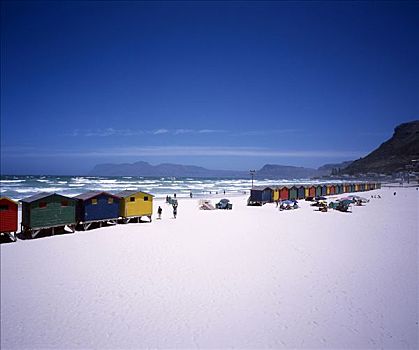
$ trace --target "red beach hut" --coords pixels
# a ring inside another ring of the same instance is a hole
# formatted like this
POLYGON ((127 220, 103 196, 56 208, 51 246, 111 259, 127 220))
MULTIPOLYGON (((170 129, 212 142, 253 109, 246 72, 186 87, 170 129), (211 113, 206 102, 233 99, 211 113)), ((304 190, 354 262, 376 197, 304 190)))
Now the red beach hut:
POLYGON ((12 200, 6 197, 0 197, 0 234, 6 234, 14 241, 16 241, 16 235, 18 224, 18 204, 12 200))
POLYGON ((316 187, 314 186, 310 186, 309 189, 309 196, 311 197, 315 197, 316 195, 316 187))
POLYGON ((282 200, 288 200, 289 198, 289 188, 285 186, 284 185, 281 189, 280 187, 279 195, 279 199, 282 200))

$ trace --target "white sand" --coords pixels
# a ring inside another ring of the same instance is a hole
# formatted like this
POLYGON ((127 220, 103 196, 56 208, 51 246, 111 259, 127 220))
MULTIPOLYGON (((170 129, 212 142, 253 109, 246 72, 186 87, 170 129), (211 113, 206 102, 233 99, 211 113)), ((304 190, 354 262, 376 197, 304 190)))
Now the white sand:
POLYGON ((232 197, 233 211, 198 211, 197 200, 179 199, 178 219, 173 220, 170 207, 161 202, 155 202, 155 214, 158 203, 163 205, 163 221, 155 220, 150 224, 131 224, 1 245, 1 348, 129 348, 196 348, 200 347, 223 348, 229 347, 250 348, 418 348, 418 192, 414 189, 396 189, 397 196, 392 195, 393 190, 384 189, 363 193, 367 197, 380 192, 382 199, 373 199, 364 207, 354 207, 351 214, 337 212, 319 213, 301 200, 302 208, 294 211, 279 212, 273 204, 257 207, 246 207, 246 197, 232 197))

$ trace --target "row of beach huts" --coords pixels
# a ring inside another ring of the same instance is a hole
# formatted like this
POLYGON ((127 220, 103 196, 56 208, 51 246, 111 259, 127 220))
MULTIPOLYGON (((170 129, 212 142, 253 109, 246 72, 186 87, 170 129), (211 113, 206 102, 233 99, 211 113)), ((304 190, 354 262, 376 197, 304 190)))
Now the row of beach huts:
MULTIPOLYGON (((133 221, 140 222, 142 217, 147 217, 151 222, 153 210, 153 195, 142 191, 134 190, 126 190, 116 194, 99 191, 90 191, 74 197, 70 197, 54 193, 43 192, 21 200, 22 210, 21 231, 24 236, 30 235, 33 239, 43 230, 50 229, 53 235, 55 229, 67 226, 73 233, 77 225, 85 230, 89 228, 93 223, 98 223, 100 227, 105 223, 115 224, 119 222, 126 223, 133 221)), ((352 183, 350 184, 320 184, 253 187, 250 192, 248 205, 259 205, 286 200, 302 199, 312 197, 338 194, 352 192, 365 191, 382 188, 380 183, 352 183)), ((6 197, 0 197, 0 233, 9 235, 11 239, 16 240, 16 233, 18 229, 18 203, 6 197)))
POLYGON ((356 192, 372 190, 382 188, 380 183, 369 183, 355 183, 323 184, 317 184, 270 186, 263 186, 253 187, 250 192, 250 196, 248 200, 248 205, 262 205, 266 203, 280 202, 286 200, 293 200, 304 199, 310 197, 322 196, 339 194, 356 192))
MULTIPOLYGON (((78 224, 86 231, 93 223, 99 223, 100 227, 104 223, 116 224, 118 222, 127 223, 131 221, 140 222, 141 217, 147 217, 151 221, 153 210, 153 195, 140 191, 126 190, 116 194, 99 191, 90 191, 74 197, 69 197, 55 193, 49 193, 43 192, 21 200, 22 210, 21 233, 35 238, 42 230, 51 229, 53 235, 55 229, 67 226, 73 233, 78 224)), ((16 240, 16 233, 18 229, 18 203, 6 197, 0 197, 0 232, 8 235, 12 240, 16 240)))

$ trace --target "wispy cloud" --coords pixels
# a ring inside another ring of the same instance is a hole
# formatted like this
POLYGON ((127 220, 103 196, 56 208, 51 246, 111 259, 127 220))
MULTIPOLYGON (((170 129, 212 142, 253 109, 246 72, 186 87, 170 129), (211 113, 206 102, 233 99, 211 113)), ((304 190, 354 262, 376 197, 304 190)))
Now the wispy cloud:
POLYGON ((169 132, 169 130, 165 129, 157 129, 157 130, 150 132, 155 135, 165 134, 169 132))
POLYGON ((86 130, 75 129, 70 135, 76 137, 98 137, 121 136, 129 136, 146 135, 144 134, 153 135, 184 135, 188 134, 193 135, 202 134, 220 134, 222 133, 234 136, 259 136, 277 134, 288 134, 299 133, 303 131, 302 129, 277 129, 255 130, 247 130, 241 131, 217 129, 192 129, 188 128, 170 129, 163 128, 151 130, 138 130, 126 129, 104 128, 106 129, 86 130))
POLYGON ((260 136, 274 134, 292 134, 299 133, 303 131, 303 129, 269 129, 265 130, 258 130, 238 131, 235 135, 242 136, 260 136))
POLYGON ((233 147, 181 146, 156 146, 152 147, 127 147, 107 148, 91 150, 57 150, 37 149, 30 150, 27 148, 20 150, 17 148, 4 149, 3 156, 16 157, 78 157, 82 158, 91 157, 138 157, 161 156, 173 157, 184 156, 221 157, 242 157, 303 158, 354 158, 365 155, 368 152, 339 150, 328 151, 322 150, 287 150, 251 147, 233 147))
POLYGON ((227 131, 225 130, 208 129, 202 129, 197 131, 199 132, 197 133, 204 134, 221 133, 227 133, 227 131))
POLYGON ((69 135, 75 137, 98 137, 121 136, 134 136, 147 134, 150 135, 166 135, 197 134, 223 133, 227 132, 226 130, 206 129, 188 129, 184 128, 174 129, 169 129, 163 128, 151 130, 140 130, 124 129, 106 128, 104 129, 88 130, 84 130, 76 129, 69 135))
POLYGON ((173 131, 173 134, 177 135, 182 134, 194 133, 194 130, 190 129, 177 129, 173 131))
POLYGON ((144 131, 140 130, 121 129, 107 128, 106 129, 86 130, 75 129, 71 134, 71 136, 75 136, 75 137, 79 136, 90 137, 98 137, 121 136, 135 136, 139 135, 144 134, 144 131))

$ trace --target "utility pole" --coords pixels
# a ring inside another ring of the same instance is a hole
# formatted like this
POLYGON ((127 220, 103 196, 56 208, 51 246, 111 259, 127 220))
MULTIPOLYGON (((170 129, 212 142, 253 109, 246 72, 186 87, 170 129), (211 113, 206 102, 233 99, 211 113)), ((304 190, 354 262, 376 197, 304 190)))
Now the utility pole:
POLYGON ((250 170, 250 174, 252 177, 252 190, 253 188, 253 182, 254 176, 256 172, 255 170, 250 170))

